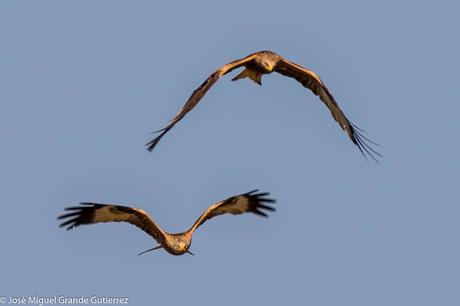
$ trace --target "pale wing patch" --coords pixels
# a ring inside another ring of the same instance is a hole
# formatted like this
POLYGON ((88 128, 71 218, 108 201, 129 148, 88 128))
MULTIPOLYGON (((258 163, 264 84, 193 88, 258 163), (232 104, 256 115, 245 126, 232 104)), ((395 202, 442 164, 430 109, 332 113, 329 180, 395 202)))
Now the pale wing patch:
POLYGON ((128 221, 131 216, 131 215, 124 212, 119 211, 115 206, 103 206, 103 207, 95 209, 93 218, 92 223, 107 222, 128 221))
POLYGON ((267 197, 270 193, 266 192, 258 193, 258 189, 253 191, 231 197, 225 200, 212 205, 202 214, 194 224, 189 231, 193 232, 197 228, 206 221, 216 216, 228 213, 237 215, 242 214, 247 212, 251 212, 260 216, 267 217, 268 215, 265 211, 275 211, 274 207, 267 205, 276 202, 275 200, 267 197))
POLYGON ((235 202, 227 207, 228 211, 233 214, 241 214, 248 211, 249 206, 249 202, 247 197, 243 196, 239 196, 241 197, 237 197, 235 202))

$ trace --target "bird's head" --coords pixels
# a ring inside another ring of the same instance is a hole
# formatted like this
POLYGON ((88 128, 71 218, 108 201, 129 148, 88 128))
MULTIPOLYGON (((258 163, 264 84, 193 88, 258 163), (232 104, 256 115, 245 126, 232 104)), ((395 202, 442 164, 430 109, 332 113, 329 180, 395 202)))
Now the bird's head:
POLYGON ((264 73, 271 73, 273 70, 277 62, 277 59, 276 54, 272 54, 271 52, 267 51, 263 51, 259 53, 259 55, 254 60, 259 69, 264 70, 264 73))
POLYGON ((191 242, 189 241, 178 241, 173 247, 177 253, 182 253, 180 254, 186 253, 190 253, 188 254, 194 255, 189 250, 189 249, 191 242))
POLYGON ((179 242, 176 246, 179 250, 184 251, 185 251, 189 248, 190 244, 187 242, 179 242))
POLYGON ((272 72, 274 67, 274 66, 272 62, 266 59, 260 59, 259 61, 259 65, 267 72, 272 72))

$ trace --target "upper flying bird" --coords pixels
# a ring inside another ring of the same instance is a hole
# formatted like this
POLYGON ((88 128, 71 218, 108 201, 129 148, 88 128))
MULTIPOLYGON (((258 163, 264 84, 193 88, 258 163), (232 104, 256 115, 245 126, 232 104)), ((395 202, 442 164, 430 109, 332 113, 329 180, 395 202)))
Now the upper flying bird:
POLYGON ((58 216, 58 220, 65 219, 60 227, 67 227, 68 230, 83 224, 90 224, 104 222, 127 222, 141 229, 152 237, 158 242, 158 246, 140 253, 139 255, 157 249, 163 248, 172 255, 182 255, 185 253, 195 255, 188 250, 191 244, 192 236, 195 230, 206 221, 216 216, 228 213, 236 215, 251 212, 260 216, 269 217, 265 211, 275 211, 275 208, 265 204, 277 202, 275 200, 267 197, 270 193, 266 192, 259 193, 257 189, 249 192, 231 197, 210 206, 195 222, 190 229, 185 232, 172 234, 164 231, 150 217, 144 210, 120 205, 91 203, 85 202, 80 203, 82 206, 69 207, 64 210, 72 212, 58 216))
POLYGON ((374 143, 363 135, 361 130, 348 120, 329 91, 316 73, 306 68, 287 60, 281 56, 271 51, 260 51, 231 62, 219 68, 206 79, 192 94, 181 110, 172 118, 167 126, 157 132, 161 133, 147 144, 147 150, 152 151, 157 144, 164 135, 191 110, 195 107, 205 94, 221 76, 225 75, 235 69, 244 66, 244 70, 231 80, 234 81, 248 77, 256 83, 262 85, 262 75, 271 73, 274 71, 297 80, 305 87, 309 89, 323 101, 329 109, 333 117, 347 134, 365 157, 364 151, 375 160, 374 154, 380 156, 367 142, 374 143))

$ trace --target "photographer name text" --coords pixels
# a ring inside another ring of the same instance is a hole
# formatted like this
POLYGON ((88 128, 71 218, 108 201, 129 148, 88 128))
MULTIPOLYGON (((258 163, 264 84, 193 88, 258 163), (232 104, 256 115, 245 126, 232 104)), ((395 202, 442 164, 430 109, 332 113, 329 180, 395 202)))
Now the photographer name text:
POLYGON ((42 296, 32 295, 30 296, 20 296, 0 297, 0 304, 21 305, 37 305, 42 306, 46 305, 69 304, 89 304, 87 305, 96 304, 129 304, 129 297, 98 296, 95 295, 91 296, 82 296, 72 297, 60 295, 61 296, 42 296))

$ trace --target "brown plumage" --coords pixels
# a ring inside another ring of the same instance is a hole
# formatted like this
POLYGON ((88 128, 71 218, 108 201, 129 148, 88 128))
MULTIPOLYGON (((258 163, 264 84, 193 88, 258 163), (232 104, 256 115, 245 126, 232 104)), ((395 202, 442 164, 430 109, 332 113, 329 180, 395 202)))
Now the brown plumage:
POLYGON ((64 210, 71 212, 59 216, 57 220, 63 220, 60 226, 65 227, 69 230, 84 224, 91 224, 103 222, 127 222, 139 228, 155 239, 159 245, 141 253, 139 255, 152 250, 163 248, 172 255, 181 255, 185 253, 193 254, 189 251, 193 234, 196 229, 208 220, 216 216, 224 214, 234 214, 236 215, 250 212, 263 217, 269 217, 265 211, 275 211, 275 209, 267 204, 276 202, 275 200, 267 197, 270 193, 266 192, 259 193, 257 189, 249 192, 231 197, 210 206, 196 221, 188 231, 184 232, 171 234, 162 230, 144 210, 130 207, 111 204, 105 204, 82 202, 81 206, 69 207, 64 210))
POLYGON ((195 107, 207 92, 221 76, 225 75, 235 69, 243 66, 246 68, 231 81, 235 81, 247 77, 262 86, 261 80, 263 74, 268 74, 274 71, 286 76, 295 79, 305 87, 309 89, 323 101, 330 111, 334 119, 338 122, 341 127, 349 136, 352 141, 366 158, 365 152, 377 162, 375 155, 382 156, 367 143, 376 144, 363 135, 361 130, 348 120, 331 94, 322 81, 316 73, 308 69, 285 59, 279 55, 271 51, 260 51, 243 58, 231 62, 221 67, 209 76, 192 94, 184 106, 169 123, 166 127, 157 131, 159 135, 148 143, 146 144, 147 150, 152 151, 164 135, 170 130, 191 110, 195 107))

